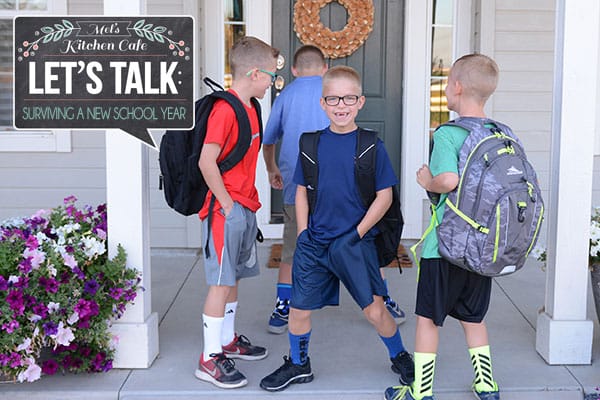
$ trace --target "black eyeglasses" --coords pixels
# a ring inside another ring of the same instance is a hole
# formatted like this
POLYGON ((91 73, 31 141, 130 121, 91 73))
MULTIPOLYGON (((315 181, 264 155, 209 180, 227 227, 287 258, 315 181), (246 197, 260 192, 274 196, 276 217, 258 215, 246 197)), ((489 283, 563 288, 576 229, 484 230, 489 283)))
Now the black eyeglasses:
POLYGON ((355 105, 360 97, 361 96, 355 95, 347 95, 343 96, 324 96, 323 98, 325 102, 328 106, 337 106, 341 100, 345 105, 350 106, 355 105))

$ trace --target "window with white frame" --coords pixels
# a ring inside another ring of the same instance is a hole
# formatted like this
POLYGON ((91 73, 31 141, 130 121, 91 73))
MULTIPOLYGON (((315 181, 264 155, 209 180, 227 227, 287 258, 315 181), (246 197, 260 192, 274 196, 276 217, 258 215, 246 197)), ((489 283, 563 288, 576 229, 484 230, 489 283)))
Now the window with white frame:
POLYGON ((71 147, 70 140, 70 131, 66 130, 40 131, 15 131, 13 124, 13 76, 13 17, 18 16, 63 14, 67 13, 66 0, 0 0, 0 152, 9 151, 31 152, 42 151, 56 151, 61 152, 70 151, 71 147))
POLYGON ((453 57, 454 21, 454 14, 455 0, 432 0, 433 7, 431 55, 430 84, 430 133, 432 134, 437 127, 450 119, 450 113, 447 107, 447 102, 444 91, 447 83, 449 71, 451 66, 453 57))
POLYGON ((232 81, 232 77, 229 62, 229 52, 235 42, 240 38, 246 35, 246 24, 244 14, 244 0, 226 0, 224 3, 224 47, 225 51, 224 66, 225 75, 224 78, 224 84, 226 88, 230 88, 232 81))

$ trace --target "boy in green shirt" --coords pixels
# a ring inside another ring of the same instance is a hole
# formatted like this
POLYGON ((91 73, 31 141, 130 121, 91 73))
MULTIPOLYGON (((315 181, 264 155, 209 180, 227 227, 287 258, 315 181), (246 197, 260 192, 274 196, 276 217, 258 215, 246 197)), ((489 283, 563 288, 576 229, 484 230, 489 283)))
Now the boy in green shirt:
MULTIPOLYGON (((440 257, 437 236, 434 229, 424 239, 421 258, 416 307, 417 321, 414 359, 415 365, 415 379, 412 384, 387 388, 385 392, 385 400, 433 400, 433 381, 435 362, 439 339, 439 330, 447 314, 458 319, 463 327, 475 375, 472 387, 476 398, 482 400, 500 400, 498 385, 493 378, 487 329, 483 320, 489 306, 492 278, 482 276, 453 265, 440 257)), ((460 58, 452 66, 445 91, 449 109, 456 112, 462 117, 485 118, 484 104, 496 88, 498 77, 498 66, 491 58, 478 54, 470 54, 460 58)), ((469 132, 461 127, 441 126, 434 134, 434 144, 429 166, 423 165, 417 172, 417 181, 425 190, 439 197, 432 219, 437 217, 437 225, 441 222, 444 212, 444 205, 447 194, 456 188, 459 182, 458 163, 460 149, 469 132)))

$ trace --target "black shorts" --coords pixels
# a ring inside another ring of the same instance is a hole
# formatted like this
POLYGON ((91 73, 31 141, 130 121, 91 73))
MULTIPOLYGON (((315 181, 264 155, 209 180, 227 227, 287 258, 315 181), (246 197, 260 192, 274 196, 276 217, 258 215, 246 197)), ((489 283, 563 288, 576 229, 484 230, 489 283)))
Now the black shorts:
POLYGON ((450 263, 444 259, 437 258, 433 259, 421 259, 420 266, 420 272, 417 290, 416 314, 433 320, 436 326, 442 326, 447 314, 461 321, 476 323, 481 322, 485 316, 489 307, 492 279, 466 270, 450 263))

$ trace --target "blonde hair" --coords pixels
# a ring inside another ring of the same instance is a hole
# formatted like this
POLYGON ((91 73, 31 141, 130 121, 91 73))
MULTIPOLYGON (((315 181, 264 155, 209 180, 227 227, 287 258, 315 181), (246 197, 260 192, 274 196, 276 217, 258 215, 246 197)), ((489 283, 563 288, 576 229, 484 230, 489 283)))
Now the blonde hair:
POLYGON ((355 83, 358 88, 360 93, 362 93, 362 83, 361 78, 359 74, 354 68, 342 65, 338 65, 331 68, 327 70, 323 77, 323 82, 322 84, 324 89, 331 81, 338 79, 346 79, 355 83))
POLYGON ((321 50, 317 47, 313 45, 308 44, 300 47, 295 53, 293 59, 293 67, 300 71, 304 71, 324 67, 326 63, 325 58, 321 50))
POLYGON ((229 63, 234 79, 246 73, 253 68, 270 68, 272 62, 276 60, 279 54, 279 50, 271 46, 257 38, 249 36, 245 36, 236 41, 231 50, 229 56, 229 63))
POLYGON ((481 54, 468 54, 455 61, 452 67, 451 72, 456 81, 460 82, 465 94, 483 103, 488 99, 495 90, 497 86, 499 74, 499 68, 495 61, 489 57, 481 54))

